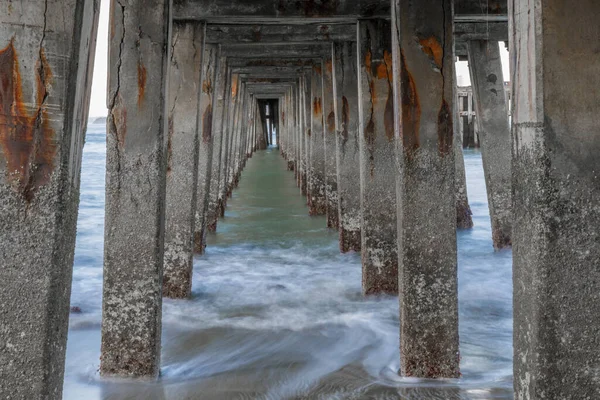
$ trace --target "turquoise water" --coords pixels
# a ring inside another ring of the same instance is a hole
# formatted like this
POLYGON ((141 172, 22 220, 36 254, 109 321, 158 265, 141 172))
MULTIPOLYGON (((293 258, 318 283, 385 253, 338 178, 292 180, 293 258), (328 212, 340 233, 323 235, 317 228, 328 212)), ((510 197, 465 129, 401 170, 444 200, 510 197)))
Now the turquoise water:
POLYGON ((394 297, 365 298, 361 296, 361 270, 359 254, 339 254, 336 232, 325 228, 325 217, 309 217, 305 202, 277 149, 259 152, 249 161, 217 232, 209 236, 206 256, 195 258, 193 298, 186 301, 165 300, 163 315, 162 378, 156 383, 104 381, 98 375, 100 348, 105 144, 104 125, 90 125, 84 152, 82 188, 71 305, 82 308, 82 313, 71 315, 64 393, 64 399, 436 399, 512 399, 512 314, 511 251, 495 253, 493 249, 480 153, 470 151, 465 154, 470 203, 474 214, 475 228, 458 234, 460 338, 462 379, 433 381, 400 378, 396 372, 399 368, 398 303, 394 297))

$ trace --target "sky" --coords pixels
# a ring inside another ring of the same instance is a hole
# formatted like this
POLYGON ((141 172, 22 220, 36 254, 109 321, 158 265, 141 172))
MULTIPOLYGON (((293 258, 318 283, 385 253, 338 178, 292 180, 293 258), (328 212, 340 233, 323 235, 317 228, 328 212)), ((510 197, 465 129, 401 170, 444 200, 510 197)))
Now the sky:
MULTIPOLYGON (((99 27, 93 80, 90 109, 90 117, 95 117, 106 116, 107 112, 106 103, 107 70, 108 70, 107 60, 108 48, 108 32, 109 18, 110 0, 101 0, 100 26, 99 27)), ((459 86, 466 86, 470 85, 468 66, 467 62, 458 62, 456 70, 457 74, 457 82, 459 86)), ((509 76, 508 71, 508 53, 504 45, 500 45, 504 74, 504 79, 508 80, 509 76)))

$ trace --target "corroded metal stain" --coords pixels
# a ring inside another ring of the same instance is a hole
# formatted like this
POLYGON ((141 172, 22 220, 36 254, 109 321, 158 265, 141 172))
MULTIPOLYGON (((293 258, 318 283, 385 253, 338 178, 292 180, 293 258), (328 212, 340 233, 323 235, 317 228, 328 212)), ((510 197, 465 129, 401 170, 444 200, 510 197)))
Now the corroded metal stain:
POLYGON ((426 54, 438 69, 442 69, 443 59, 443 48, 437 38, 433 36, 421 39, 419 41, 422 51, 426 54))
POLYGON ((325 64, 326 69, 329 74, 332 74, 333 70, 333 61, 330 59, 326 61, 325 64))
POLYGON ((211 80, 209 79, 205 79, 202 84, 202 89, 203 93, 210 94, 213 92, 213 85, 211 80))
POLYGON ((367 73, 371 74, 372 76, 372 54, 370 50, 368 50, 365 55, 365 59, 364 60, 367 73))
POLYGON ((320 77, 322 74, 322 67, 319 65, 314 65, 313 68, 314 72, 318 74, 320 77))
POLYGON ((0 51, 0 145, 7 161, 7 180, 17 186, 19 191, 28 202, 32 201, 37 190, 48 182, 54 167, 54 160, 57 150, 54 140, 55 132, 50 126, 50 120, 46 110, 45 104, 48 94, 46 86, 52 78, 52 72, 42 49, 40 53, 40 58, 35 67, 36 93, 33 106, 35 110, 33 114, 29 115, 22 93, 22 81, 17 53, 12 39, 8 46, 0 51))
POLYGON ((322 99, 320 98, 315 97, 313 103, 313 112, 315 116, 321 115, 322 113, 322 99))
POLYGON ((332 110, 327 117, 327 120, 326 120, 328 132, 335 132, 335 113, 333 110, 333 105, 331 105, 331 108, 332 110))
POLYGON ((451 111, 449 106, 445 99, 444 99, 438 115, 437 127, 438 133, 438 148, 441 155, 445 155, 449 154, 452 150, 453 138, 453 121, 451 111))
POLYGON ((237 75, 235 75, 232 80, 231 90, 231 94, 232 98, 235 98, 237 96, 238 88, 238 79, 237 75))
POLYGON ((208 144, 211 140, 212 136, 212 121, 213 117, 212 106, 210 103, 203 114, 202 125, 203 130, 202 133, 203 142, 208 144))
POLYGON ((138 94, 138 107, 142 105, 144 101, 145 97, 145 93, 147 81, 147 71, 144 65, 140 62, 138 62, 137 72, 138 94))
POLYGON ((401 80, 402 124, 401 134, 405 151, 411 152, 419 148, 420 144, 419 135, 421 112, 421 108, 415 82, 409 70, 408 72, 405 56, 401 50, 401 80))

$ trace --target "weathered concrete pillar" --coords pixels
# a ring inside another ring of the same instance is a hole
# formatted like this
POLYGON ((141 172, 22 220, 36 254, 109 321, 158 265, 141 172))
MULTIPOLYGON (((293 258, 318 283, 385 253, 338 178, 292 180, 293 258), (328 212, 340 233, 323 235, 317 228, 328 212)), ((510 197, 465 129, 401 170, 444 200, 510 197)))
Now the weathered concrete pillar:
POLYGON ((358 86, 357 43, 349 42, 342 43, 334 43, 333 57, 334 99, 335 122, 337 134, 336 151, 339 215, 340 250, 345 253, 351 251, 361 251, 361 227, 360 186, 356 181, 360 174, 359 145, 358 86))
POLYGON ((255 115, 254 111, 255 103, 254 95, 252 93, 249 97, 248 109, 247 114, 247 127, 246 127, 248 134, 246 149, 247 149, 246 158, 251 158, 255 150, 254 145, 255 142, 254 137, 255 132, 254 119, 255 115))
POLYGON ((470 72, 475 102, 475 106, 487 192, 492 229, 493 246, 496 250, 511 246, 512 217, 511 212, 511 141, 509 128, 507 103, 505 94, 503 73, 498 42, 480 41, 469 41, 467 44, 470 72))
POLYGON ((513 199, 514 369, 515 399, 594 399, 600 396, 598 369, 600 314, 600 153, 599 113, 600 109, 600 57, 598 45, 600 34, 600 3, 594 0, 567 2, 552 0, 542 2, 509 0, 511 66, 513 97, 512 131, 513 199))
POLYGON ((303 106, 303 115, 305 119, 304 123, 305 129, 303 137, 304 159, 304 165, 305 165, 303 181, 303 193, 307 198, 307 205, 310 194, 309 189, 310 189, 309 184, 311 171, 310 167, 311 163, 311 146, 312 124, 312 99, 311 95, 312 89, 312 66, 306 71, 303 101, 302 108, 303 106))
POLYGON ((323 106, 324 128, 325 191, 326 199, 326 205, 327 227, 337 229, 339 228, 339 217, 337 187, 336 137, 333 79, 333 46, 331 54, 324 59, 323 83, 323 106))
POLYGON ((173 26, 173 44, 169 67, 168 120, 167 177, 163 285, 163 296, 173 298, 186 298, 190 295, 193 260, 194 217, 196 210, 196 194, 199 158, 199 132, 197 124, 198 105, 201 76, 202 56, 205 32, 205 24, 176 22, 173 26))
POLYGON ((81 159, 87 121, 98 25, 99 1, 83 1, 67 0, 53 4, 20 0, 1 3, 0 8, 0 150, 0 281, 0 397, 7 399, 62 399, 62 393, 76 227, 79 198, 81 159))
POLYGON ((229 178, 231 167, 233 134, 233 117, 234 117, 239 84, 240 79, 238 74, 229 73, 229 80, 227 98, 227 105, 224 131, 224 146, 222 150, 222 156, 223 164, 221 172, 220 187, 220 200, 219 215, 223 218, 225 211, 226 205, 229 193, 229 178))
POLYGON ((391 41, 391 25, 389 21, 381 20, 368 20, 358 22, 359 46, 359 115, 360 187, 362 224, 361 228, 362 283, 363 293, 367 295, 384 293, 391 294, 398 294, 398 261, 396 187, 396 176, 394 128, 393 79, 392 46, 391 41))
POLYGON ((305 78, 302 74, 299 81, 298 94, 298 114, 299 118, 298 129, 298 163, 297 184, 303 193, 304 194, 306 190, 302 191, 302 181, 305 169, 304 160, 304 139, 305 121, 303 108, 304 100, 304 94, 305 78))
POLYGON ((397 197, 398 204, 400 332, 401 375, 428 378, 455 378, 459 376, 456 233, 455 180, 455 165, 453 146, 453 118, 452 107, 455 76, 453 54, 452 3, 448 1, 426 0, 415 2, 408 0, 392 0, 395 118, 397 145, 398 172, 397 197))
POLYGON ((294 140, 294 164, 293 169, 296 182, 298 182, 298 178, 300 169, 300 145, 299 141, 300 129, 300 98, 299 89, 301 84, 301 80, 299 77, 293 89, 294 121, 294 130, 293 134, 294 140))
POLYGON ((234 188, 238 187, 242 163, 241 153, 243 145, 243 136, 242 127, 245 104, 246 83, 241 83, 240 88, 240 92, 237 97, 237 101, 238 103, 233 127, 234 129, 234 140, 232 146, 232 166, 230 178, 230 195, 234 188))
POLYGON ((459 100, 456 80, 454 84, 453 111, 454 142, 453 143, 455 159, 455 184, 456 206, 456 215, 457 221, 456 225, 458 229, 469 229, 473 227, 472 211, 469 204, 466 180, 466 175, 463 148, 462 137, 460 125, 461 118, 459 115, 459 100))
POLYGON ((202 67, 202 77, 199 95, 199 110, 197 116, 197 129, 199 133, 199 157, 197 178, 196 197, 197 205, 195 211, 194 248, 196 253, 203 254, 206 246, 207 216, 212 170, 213 144, 214 110, 216 106, 216 94, 215 90, 220 58, 220 47, 215 44, 205 44, 202 67))
POLYGON ((224 135, 224 128, 226 115, 227 85, 227 58, 222 56, 219 61, 219 67, 218 67, 215 87, 216 99, 215 111, 213 115, 213 135, 212 168, 207 215, 207 232, 216 232, 218 221, 220 210, 219 196, 221 176, 223 168, 222 151, 225 144, 224 135))
POLYGON ((309 139, 310 143, 309 186, 308 191, 309 195, 308 199, 309 215, 326 215, 325 178, 324 126, 323 115, 323 64, 320 62, 314 64, 312 68, 311 85, 311 101, 312 105, 310 134, 309 139))
POLYGON ((103 301, 101 374, 107 376, 155 377, 159 376, 160 354, 162 291, 167 157, 167 115, 166 108, 168 63, 170 54, 170 0, 131 0, 126 3, 112 1, 109 70, 106 199, 103 301))
POLYGON ((288 122, 288 148, 287 152, 288 158, 288 170, 295 171, 296 155, 296 142, 295 138, 296 132, 296 116, 295 83, 290 89, 288 104, 288 114, 287 118, 288 122))

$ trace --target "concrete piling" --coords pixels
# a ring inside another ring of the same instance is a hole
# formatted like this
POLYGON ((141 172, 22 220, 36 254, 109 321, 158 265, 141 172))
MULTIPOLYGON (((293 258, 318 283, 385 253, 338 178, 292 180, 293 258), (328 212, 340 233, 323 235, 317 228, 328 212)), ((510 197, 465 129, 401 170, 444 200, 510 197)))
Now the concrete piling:
POLYGON ((111 5, 112 30, 110 35, 107 152, 105 239, 101 362, 100 371, 103 376, 157 378, 160 367, 162 290, 167 158, 167 71, 170 54, 170 1, 156 0, 131 0, 126 3, 113 1, 111 5))
POLYGON ((335 112, 334 106, 333 71, 333 45, 330 54, 324 59, 323 80, 323 102, 324 134, 325 185, 326 205, 327 227, 335 229, 339 229, 339 217, 337 187, 336 137, 335 112))
POLYGON ((453 107, 454 141, 453 143, 455 159, 455 183, 456 205, 456 215, 457 221, 456 225, 458 229, 469 229, 473 227, 472 211, 469 204, 466 180, 466 176, 462 137, 460 128, 459 105, 458 91, 456 81, 454 87, 453 107))
POLYGON ((217 72, 215 88, 216 101, 215 110, 213 114, 213 132, 212 169, 207 212, 206 223, 208 232, 216 232, 220 210, 219 195, 222 170, 223 170, 223 148, 226 143, 224 139, 224 132, 226 113, 227 87, 227 58, 222 56, 219 61, 219 66, 217 72))
POLYGON ((600 395, 597 365, 600 346, 598 339, 600 295, 600 201, 600 141, 598 112, 600 103, 600 59, 597 42, 600 35, 600 2, 589 0, 568 3, 554 0, 542 2, 509 0, 511 64, 513 99, 512 129, 513 203, 514 386, 516 399, 595 399, 600 395))
POLYGON ((343 253, 351 251, 361 251, 361 232, 360 185, 357 185, 357 177, 360 177, 360 166, 359 151, 358 84, 357 47, 356 42, 340 42, 334 44, 333 54, 334 98, 335 121, 337 134, 336 149, 337 176, 338 188, 340 249, 343 253))
POLYGON ((191 292, 191 278, 193 263, 194 214, 196 213, 196 190, 198 177, 199 149, 199 132, 197 125, 198 104, 200 85, 205 24, 175 23, 173 27, 173 45, 169 68, 168 121, 166 214, 164 251, 163 296, 173 298, 187 298, 191 292))
POLYGON ((206 246, 207 217, 212 169, 213 147, 215 119, 214 112, 217 106, 216 93, 217 70, 219 70, 220 52, 219 46, 215 44, 205 44, 204 49, 202 71, 202 78, 200 82, 197 121, 197 126, 199 142, 198 172, 197 174, 195 220, 194 237, 194 251, 198 254, 203 254, 206 246))
POLYGON ((479 40, 467 42, 469 66, 475 102, 476 122, 478 126, 480 143, 488 198, 494 248, 498 250, 511 246, 512 217, 511 212, 511 141, 509 129, 507 101, 505 96, 504 81, 499 47, 497 42, 479 40))
POLYGON ((309 152, 310 152, 309 162, 308 203, 310 215, 326 215, 325 180, 324 124, 323 115, 323 66, 321 62, 312 66, 311 89, 311 124, 309 140, 310 144, 309 152))
POLYGON ((396 195, 393 84, 393 74, 391 28, 389 21, 381 20, 366 20, 358 22, 359 74, 358 79, 359 117, 360 183, 361 225, 362 284, 363 294, 398 294, 398 273, 397 214, 396 195))
POLYGON ((0 4, 0 160, 0 279, 3 285, 0 295, 0 397, 8 399, 61 399, 69 317, 69 305, 79 197, 81 163, 90 96, 100 3, 92 0, 80 1, 70 0, 53 3, 17 0, 0 4))
POLYGON ((400 326, 401 375, 424 378, 456 378, 459 374, 456 227, 455 186, 455 164, 453 146, 453 120, 452 111, 454 75, 452 27, 453 15, 451 2, 392 0, 392 6, 395 115, 398 168, 397 175, 400 326))

